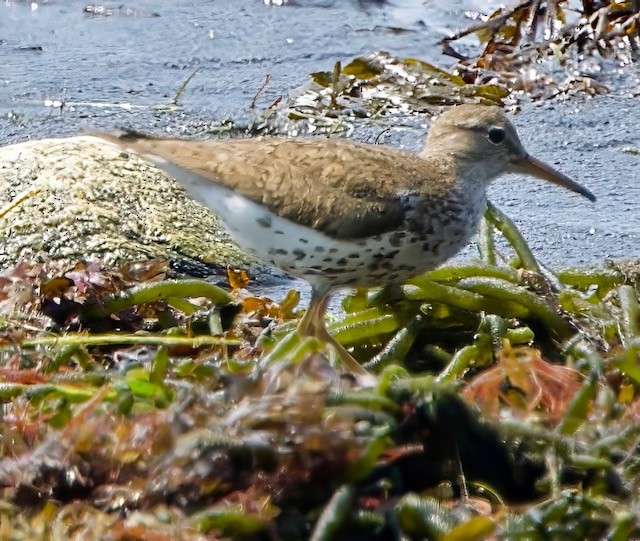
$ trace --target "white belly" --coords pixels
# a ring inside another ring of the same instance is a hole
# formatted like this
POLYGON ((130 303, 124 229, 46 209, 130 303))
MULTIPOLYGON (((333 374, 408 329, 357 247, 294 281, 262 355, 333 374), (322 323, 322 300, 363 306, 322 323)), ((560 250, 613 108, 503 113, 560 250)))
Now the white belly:
POLYGON ((422 239, 408 231, 387 233, 374 237, 352 240, 337 240, 311 228, 280 217, 258 204, 230 190, 194 174, 187 179, 183 168, 172 171, 169 163, 162 167, 172 175, 181 177, 181 182, 195 199, 216 212, 240 246, 255 257, 312 283, 330 283, 333 287, 346 285, 363 286, 403 281, 434 268, 453 255, 466 244, 473 233, 475 224, 470 223, 462 229, 459 224, 444 224, 434 220, 428 238, 422 239))

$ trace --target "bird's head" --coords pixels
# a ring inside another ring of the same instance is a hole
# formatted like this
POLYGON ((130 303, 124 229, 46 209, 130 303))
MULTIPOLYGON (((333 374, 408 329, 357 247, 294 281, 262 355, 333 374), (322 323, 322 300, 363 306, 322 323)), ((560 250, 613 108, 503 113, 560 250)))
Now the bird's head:
POLYGON ((596 198, 590 191, 570 178, 528 154, 521 142, 515 128, 501 109, 497 107, 473 105, 460 105, 445 112, 435 121, 429 132, 423 155, 435 153, 446 153, 484 170, 486 179, 490 180, 503 173, 516 173, 525 174, 549 181, 582 195, 594 202, 596 198))

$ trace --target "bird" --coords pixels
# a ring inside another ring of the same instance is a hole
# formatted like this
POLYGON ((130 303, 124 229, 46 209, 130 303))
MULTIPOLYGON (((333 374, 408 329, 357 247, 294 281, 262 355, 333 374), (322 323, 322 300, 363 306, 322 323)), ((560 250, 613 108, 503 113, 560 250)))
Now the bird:
POLYGON ((192 197, 215 212, 241 247, 260 260, 309 282, 312 290, 309 307, 296 328, 299 333, 332 345, 351 374, 364 379, 370 374, 328 332, 325 323, 326 306, 331 293, 343 287, 368 287, 402 282, 437 267, 462 249, 471 240, 485 211, 488 185, 502 174, 519 173, 543 179, 595 201, 594 193, 531 155, 524 148, 514 126, 499 106, 459 105, 446 110, 432 124, 422 150, 417 155, 375 144, 367 144, 346 139, 277 137, 199 141, 145 137, 137 133, 114 135, 98 134, 101 139, 144 158, 178 181, 192 197))

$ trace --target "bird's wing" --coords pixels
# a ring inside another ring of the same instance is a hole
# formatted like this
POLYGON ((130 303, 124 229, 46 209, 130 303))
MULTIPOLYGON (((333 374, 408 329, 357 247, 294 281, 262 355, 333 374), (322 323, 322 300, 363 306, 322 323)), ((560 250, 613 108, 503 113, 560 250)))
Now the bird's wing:
POLYGON ((225 142, 213 141, 199 142, 164 139, 151 139, 134 136, 119 138, 100 136, 149 160, 175 178, 197 199, 211 207, 211 197, 201 197, 207 183, 213 183, 263 206, 279 216, 316 229, 336 238, 354 239, 381 234, 392 230, 404 221, 409 199, 407 186, 418 185, 428 173, 416 157, 386 148, 359 144, 343 140, 315 139, 280 139, 244 140, 225 142))

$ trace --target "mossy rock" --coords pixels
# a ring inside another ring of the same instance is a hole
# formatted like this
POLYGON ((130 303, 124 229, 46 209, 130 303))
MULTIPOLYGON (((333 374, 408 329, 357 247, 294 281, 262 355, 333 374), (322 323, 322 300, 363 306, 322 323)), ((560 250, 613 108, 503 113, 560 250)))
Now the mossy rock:
POLYGON ((219 220, 211 211, 191 200, 180 186, 165 174, 135 155, 125 155, 92 137, 74 137, 63 139, 49 139, 8 146, 0 149, 0 266, 5 268, 24 263, 54 260, 99 260, 113 267, 129 262, 165 258, 187 273, 200 275, 225 273, 227 266, 246 270, 255 278, 273 274, 272 270, 256 262, 233 242, 219 220))

